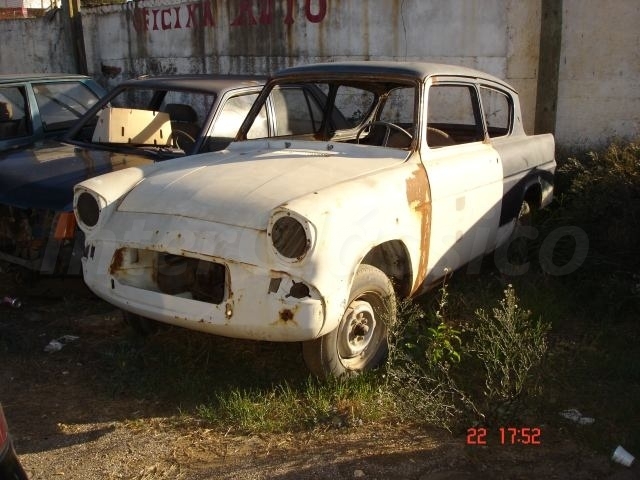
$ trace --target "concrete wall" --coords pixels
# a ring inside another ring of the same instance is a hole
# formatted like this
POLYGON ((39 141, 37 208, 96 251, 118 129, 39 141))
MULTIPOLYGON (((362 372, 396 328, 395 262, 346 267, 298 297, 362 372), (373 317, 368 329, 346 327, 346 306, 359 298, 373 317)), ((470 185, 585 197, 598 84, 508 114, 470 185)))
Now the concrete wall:
MULTIPOLYGON (((281 68, 307 62, 353 59, 384 59, 437 61, 471 66, 491 73, 512 83, 520 91, 526 131, 532 132, 536 113, 536 95, 545 95, 544 82, 558 82, 557 112, 555 125, 558 144, 599 146, 612 136, 635 137, 639 134, 640 71, 640 3, 636 0, 613 0, 605 4, 598 0, 557 0, 563 7, 561 19, 560 66, 558 78, 539 77, 540 42, 543 0, 204 0, 200 1, 158 0, 141 0, 123 4, 83 9, 82 13, 88 71, 108 88, 127 78, 145 74, 216 72, 227 73, 268 73, 281 68)), ((0 33, 11 45, 0 50, 0 72, 23 71, 70 71, 75 68, 69 43, 60 27, 59 19, 54 17, 54 22, 31 27, 20 24, 27 21, 0 22, 0 33)))
POLYGON ((522 91, 526 125, 531 132, 535 110, 535 94, 540 22, 539 2, 523 2, 516 0, 449 0, 243 0, 232 2, 215 0, 187 3, 163 0, 150 0, 142 2, 84 10, 84 23, 89 70, 99 75, 105 65, 120 70, 119 75, 102 78, 109 87, 122 79, 138 75, 183 72, 266 73, 288 66, 308 62, 356 59, 427 60, 471 66, 509 80, 522 91))
POLYGON ((640 0, 612 0, 605 2, 597 0, 564 0, 563 25, 556 131, 557 142, 564 145, 589 145, 600 143, 617 136, 640 138, 640 0))
POLYGON ((64 28, 65 23, 61 11, 55 11, 44 17, 39 18, 0 20, 0 39, 2 43, 0 47, 0 74, 23 73, 38 73, 73 72, 75 68, 74 58, 68 28, 64 28))

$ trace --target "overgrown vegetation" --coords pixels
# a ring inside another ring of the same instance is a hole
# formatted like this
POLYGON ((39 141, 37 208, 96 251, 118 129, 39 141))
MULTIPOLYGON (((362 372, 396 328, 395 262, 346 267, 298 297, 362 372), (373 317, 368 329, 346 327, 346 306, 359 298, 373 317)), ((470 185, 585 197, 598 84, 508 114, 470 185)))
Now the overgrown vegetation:
POLYGON ((517 410, 521 396, 534 391, 539 377, 535 374, 546 354, 548 325, 539 320, 532 321, 530 312, 520 307, 513 287, 509 285, 504 292, 504 298, 488 313, 482 308, 476 310, 473 321, 459 330, 454 325, 455 319, 447 318, 446 307, 449 294, 446 287, 441 288, 437 311, 427 314, 413 303, 403 305, 397 326, 392 329, 390 354, 387 369, 389 391, 397 402, 397 411, 406 419, 417 419, 449 428, 496 420, 517 410))

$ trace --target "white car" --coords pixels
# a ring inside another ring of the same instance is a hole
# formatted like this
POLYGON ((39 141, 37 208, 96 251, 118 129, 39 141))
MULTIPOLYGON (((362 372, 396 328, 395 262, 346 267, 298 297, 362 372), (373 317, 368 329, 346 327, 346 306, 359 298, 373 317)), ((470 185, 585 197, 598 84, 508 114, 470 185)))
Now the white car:
POLYGON ((444 275, 510 241, 519 216, 550 203, 555 168, 553 135, 527 136, 523 129, 518 95, 509 85, 493 76, 463 67, 430 63, 352 62, 308 65, 288 69, 273 75, 253 106, 234 140, 226 150, 114 172, 87 180, 75 186, 74 210, 86 238, 83 266, 85 283, 100 297, 135 315, 213 334, 257 340, 303 342, 304 359, 312 372, 322 377, 373 368, 383 360, 387 351, 387 326, 395 317, 395 298, 415 296, 436 284, 444 275), (274 109, 267 138, 256 138, 254 125, 262 125, 267 107, 274 109))

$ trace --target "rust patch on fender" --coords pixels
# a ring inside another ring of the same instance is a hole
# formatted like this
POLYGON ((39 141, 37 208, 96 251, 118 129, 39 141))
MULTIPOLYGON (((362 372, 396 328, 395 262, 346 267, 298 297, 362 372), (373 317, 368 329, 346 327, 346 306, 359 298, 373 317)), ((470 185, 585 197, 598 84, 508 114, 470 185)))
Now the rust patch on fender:
POLYGON ((273 326, 285 326, 283 325, 292 326, 297 326, 297 323, 295 319, 295 315, 299 307, 295 306, 291 308, 285 308, 279 311, 277 320, 270 324, 273 326))
POLYGON ((290 321, 294 319, 294 313, 292 310, 288 309, 284 309, 279 312, 279 319, 282 321, 286 322, 290 321))
POLYGON ((424 168, 421 164, 406 181, 406 190, 407 200, 410 210, 416 213, 420 223, 420 255, 416 279, 410 293, 412 295, 418 291, 426 278, 429 248, 430 242, 431 208, 430 189, 428 178, 424 168))

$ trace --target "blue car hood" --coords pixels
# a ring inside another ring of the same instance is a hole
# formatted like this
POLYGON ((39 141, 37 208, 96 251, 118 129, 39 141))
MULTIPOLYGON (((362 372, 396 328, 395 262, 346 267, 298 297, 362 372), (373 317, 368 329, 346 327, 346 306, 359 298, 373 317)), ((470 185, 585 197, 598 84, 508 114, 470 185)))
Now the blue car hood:
POLYGON ((89 178, 123 168, 153 163, 153 160, 137 156, 98 150, 88 150, 56 142, 48 142, 36 148, 4 152, 0 154, 0 204, 21 208, 48 209, 58 211, 71 211, 73 206, 73 185, 89 178))

